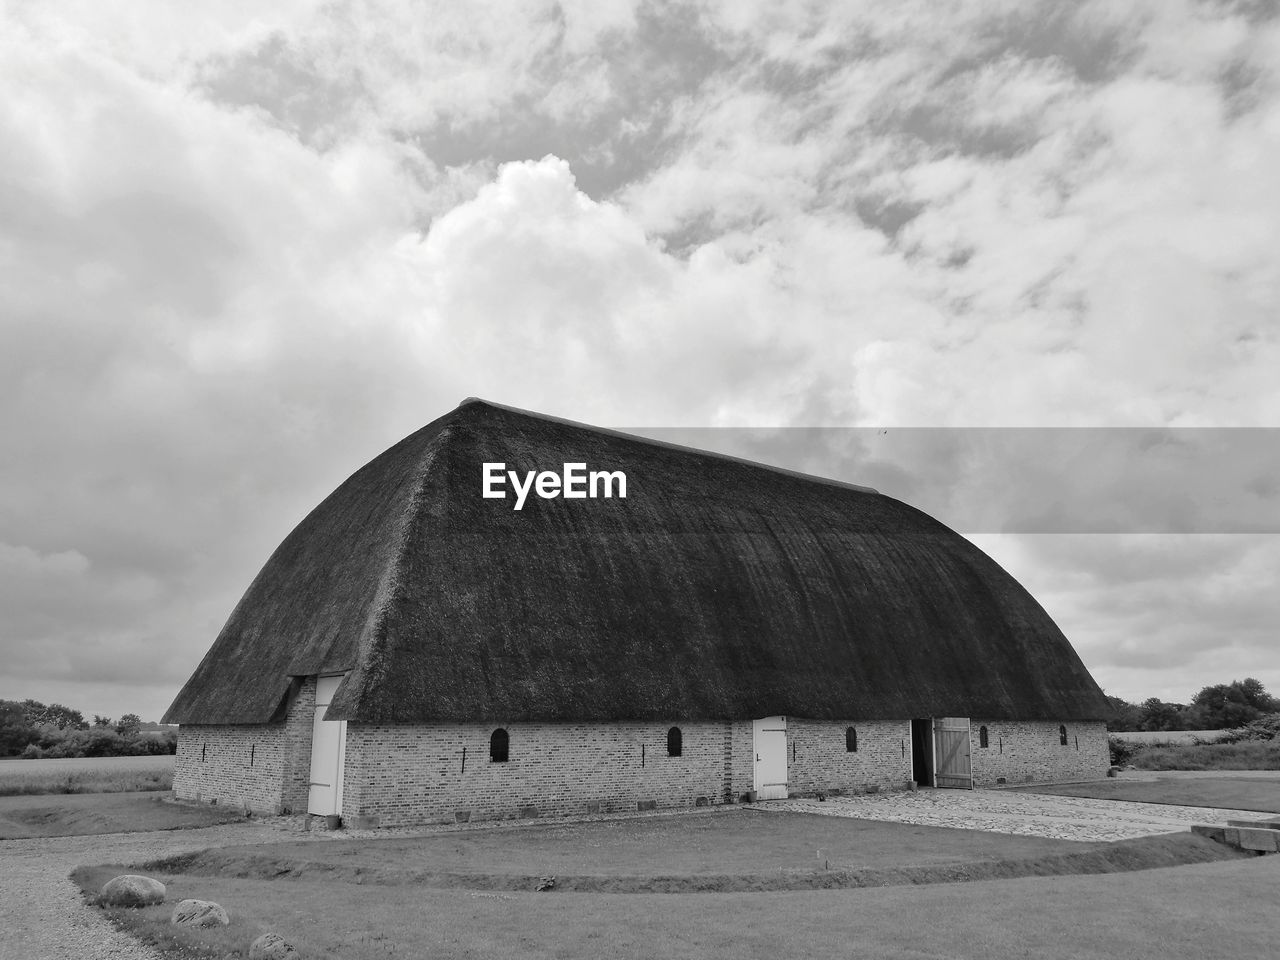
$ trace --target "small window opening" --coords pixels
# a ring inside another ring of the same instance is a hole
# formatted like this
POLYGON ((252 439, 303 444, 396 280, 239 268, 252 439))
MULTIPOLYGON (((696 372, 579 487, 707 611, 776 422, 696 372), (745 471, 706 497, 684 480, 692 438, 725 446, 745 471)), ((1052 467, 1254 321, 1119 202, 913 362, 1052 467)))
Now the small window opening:
POLYGON ((256 749, 256 744, 251 744, 250 761, 250 767, 254 766, 255 757, 256 749))
POLYGON ((207 743, 202 743, 201 761, 204 763, 206 759, 207 743))
POLYGON ((855 727, 850 726, 846 730, 846 752, 857 752, 858 748, 857 732, 855 727))
POLYGON ((677 727, 672 726, 668 731, 667 736, 667 751, 669 757, 678 757, 682 756, 682 731, 677 727))
POLYGON ((988 728, 984 725, 979 727, 979 734, 980 748, 989 748, 989 737, 988 728))
POLYGON ((1059 730, 1060 744, 1064 746, 1068 744, 1068 734, 1065 725, 1060 725, 1059 730))
POLYGON ((509 758, 509 734, 504 728, 497 728, 490 736, 490 757, 492 763, 507 763, 509 758))

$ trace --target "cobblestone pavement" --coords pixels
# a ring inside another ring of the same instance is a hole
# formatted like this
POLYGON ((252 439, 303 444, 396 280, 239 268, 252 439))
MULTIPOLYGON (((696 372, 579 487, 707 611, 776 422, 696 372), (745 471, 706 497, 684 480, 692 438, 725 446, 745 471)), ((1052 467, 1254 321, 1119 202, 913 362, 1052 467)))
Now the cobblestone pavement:
POLYGON ((943 827, 970 829, 1088 842, 1121 840, 1188 830, 1192 824, 1223 824, 1228 820, 1267 820, 1272 815, 1256 812, 1022 793, 980 790, 923 790, 917 793, 894 793, 825 799, 792 799, 760 802, 755 808, 762 811, 796 812, 943 827))

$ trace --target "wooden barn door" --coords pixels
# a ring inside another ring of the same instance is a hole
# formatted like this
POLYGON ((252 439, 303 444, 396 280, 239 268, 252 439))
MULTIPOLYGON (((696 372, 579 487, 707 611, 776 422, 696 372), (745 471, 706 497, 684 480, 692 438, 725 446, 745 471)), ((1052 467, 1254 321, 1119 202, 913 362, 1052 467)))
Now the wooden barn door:
POLYGON ((343 677, 339 676, 322 676, 317 679, 316 704, 313 718, 308 813, 320 815, 340 814, 341 810, 343 772, 345 753, 346 721, 324 721, 323 717, 343 677))
POLYGON ((936 786, 940 788, 946 787, 971 789, 973 785, 971 766, 970 737, 970 723, 968 718, 936 718, 934 723, 936 767, 936 786))
POLYGON ((786 721, 785 717, 777 716, 753 721, 753 735, 755 755, 754 774, 754 788, 759 800, 788 798, 787 781, 788 777, 786 721))

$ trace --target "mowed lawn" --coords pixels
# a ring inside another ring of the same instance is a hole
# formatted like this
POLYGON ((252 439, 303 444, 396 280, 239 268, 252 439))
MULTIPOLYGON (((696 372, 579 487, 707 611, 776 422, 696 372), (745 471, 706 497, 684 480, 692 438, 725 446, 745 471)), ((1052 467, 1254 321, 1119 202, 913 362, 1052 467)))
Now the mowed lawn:
POLYGON ((1105 849, 1106 844, 792 813, 781 814, 734 808, 723 811, 579 822, 490 826, 415 837, 289 842, 222 848, 182 862, 183 870, 213 871, 244 876, 316 875, 397 882, 433 875, 535 878, 545 876, 607 878, 721 876, 769 878, 799 872, 946 866, 996 860, 1034 860, 1105 849))
POLYGON ((1090 958, 1233 960, 1274 955, 1277 932, 1274 891, 1280 888, 1280 855, 1131 873, 844 890, 771 893, 629 894, 546 892, 500 893, 310 880, 281 881, 185 876, 167 877, 170 904, 128 913, 130 924, 146 924, 157 939, 172 946, 168 921, 173 901, 183 898, 212 899, 229 909, 233 926, 217 933, 195 935, 220 956, 269 929, 285 934, 306 956, 372 960, 409 957, 651 960, 657 958, 831 957, 894 960, 937 958, 1076 960, 1090 958))
MULTIPOLYGON (((243 955, 254 936, 271 929, 288 937, 306 956, 368 960, 425 956, 447 958, 565 958, 571 960, 783 956, 1072 960, 1087 958, 1232 960, 1273 955, 1280 930, 1274 892, 1280 888, 1280 855, 1258 858, 1186 833, 1099 844, 742 809, 581 823, 529 822, 480 825, 414 837, 338 840, 330 837, 220 848, 148 864, 80 867, 73 876, 91 897, 111 875, 143 871, 166 882, 168 899, 159 907, 115 912, 116 921, 176 959, 201 946, 209 956, 243 955), (174 903, 184 898, 213 899, 230 911, 232 926, 214 931, 180 931, 168 924, 174 903), (542 877, 557 878, 549 890, 534 890, 542 877)), ((1110 781, 1085 787, 1140 787, 1158 802, 1176 802, 1187 782, 1110 781)), ((1276 785, 1226 776, 1193 785, 1220 784, 1221 806, 1240 806, 1249 789, 1276 785)))
POLYGON ((1205 807, 1256 811, 1280 814, 1280 772, 1276 779, 1232 778, 1229 771, 1210 778, 1183 779, 1175 776, 1149 781, 1114 779, 1089 783, 1014 788, 1015 792, 1205 807))

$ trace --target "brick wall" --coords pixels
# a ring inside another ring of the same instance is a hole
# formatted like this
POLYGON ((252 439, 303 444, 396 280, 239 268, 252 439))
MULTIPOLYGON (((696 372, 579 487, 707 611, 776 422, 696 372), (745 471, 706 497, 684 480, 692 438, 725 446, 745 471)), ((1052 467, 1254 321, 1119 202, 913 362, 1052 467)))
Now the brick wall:
POLYGON ((532 808, 540 815, 636 810, 638 802, 655 801, 658 807, 691 806, 701 797, 708 803, 724 802, 726 739, 734 759, 734 782, 745 759, 737 745, 737 723, 678 723, 682 733, 682 756, 667 755, 668 723, 552 724, 510 724, 508 762, 490 762, 489 745, 494 724, 406 725, 348 724, 343 814, 347 817, 374 817, 382 827, 455 818, 455 812, 467 810, 472 819, 515 817, 532 808))
POLYGON ((317 677, 306 677, 288 706, 282 734, 282 770, 280 803, 283 811, 301 813, 307 810, 310 776, 312 725, 314 718, 317 677))
POLYGON ((873 785, 883 790, 901 789, 912 776, 910 722, 829 722, 788 718, 788 776, 790 793, 811 793, 839 788, 847 793, 861 791, 873 785), (851 726, 856 732, 857 751, 847 751, 846 731, 851 726))
POLYGON ((284 723, 245 725, 182 725, 179 729, 173 788, 176 798, 244 807, 259 813, 273 814, 305 811, 309 784, 311 727, 313 718, 316 680, 308 677, 289 704, 284 723))
POLYGON ((283 724, 269 725, 183 725, 179 731, 173 786, 175 796, 181 799, 211 802, 242 808, 246 807, 258 813, 279 813, 283 724))
POLYGON ((1065 721, 1067 745, 1061 743, 1060 724, 1052 721, 1011 721, 971 719, 972 766, 975 786, 992 786, 1002 776, 1008 784, 1098 779, 1104 777, 1110 764, 1106 729, 1103 721, 1065 721), (988 733, 988 747, 980 747, 980 727, 986 725, 988 733))
MULTIPOLYGON (((654 801, 658 807, 692 806, 702 798, 710 805, 736 799, 753 788, 755 754, 751 721, 682 723, 682 756, 667 756, 668 723, 556 724, 510 724, 507 763, 490 762, 489 740, 494 724, 402 725, 348 724, 343 814, 390 826, 451 819, 462 810, 476 820, 521 816, 532 809, 543 815, 635 810, 638 802, 654 801)), ((291 702, 284 723, 249 726, 183 726, 180 731, 173 790, 178 797, 249 807, 259 812, 306 811, 315 680, 303 684, 291 702)), ((788 718, 788 776, 790 793, 900 788, 911 776, 910 722, 830 722, 788 718), (858 751, 846 751, 846 728, 856 728, 858 751)), ((1105 725, 1100 722, 1067 723, 1068 743, 1062 746, 1057 722, 975 721, 971 723, 972 764, 975 785, 1075 780, 1102 778, 1109 763, 1105 725), (988 747, 980 747, 980 726, 988 729, 988 747)))
MULTIPOLYGON (((375 819, 381 827, 451 819, 464 810, 472 820, 515 817, 532 808, 540 815, 636 810, 637 802, 655 801, 658 807, 692 806, 702 797, 709 805, 734 800, 753 787, 755 753, 751 721, 682 723, 682 756, 667 756, 667 723, 561 724, 514 724, 509 727, 509 760, 502 764, 489 761, 489 738, 495 727, 489 724, 414 725, 348 725, 343 816, 375 819)), ((858 752, 846 752, 845 731, 849 724, 788 719, 788 773, 792 793, 839 789, 852 793, 873 784, 883 789, 900 788, 910 777, 909 726, 906 722, 858 724, 858 752)))

